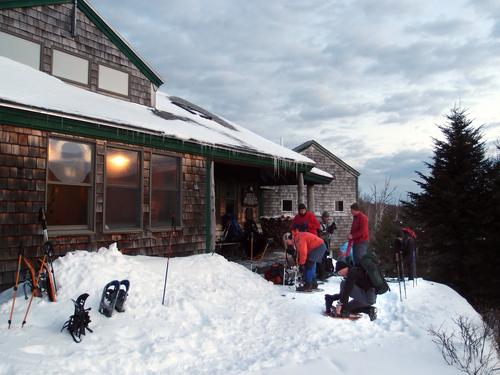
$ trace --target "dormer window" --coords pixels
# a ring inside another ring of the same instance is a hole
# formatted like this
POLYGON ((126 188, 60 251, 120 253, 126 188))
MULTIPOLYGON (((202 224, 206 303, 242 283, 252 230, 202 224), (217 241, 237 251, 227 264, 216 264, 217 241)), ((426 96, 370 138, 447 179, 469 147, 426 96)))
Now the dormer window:
POLYGON ((52 74, 56 76, 72 82, 88 86, 89 82, 89 61, 83 58, 64 52, 55 49, 53 50, 52 69, 52 74))
POLYGON ((98 89, 104 91, 124 96, 129 96, 129 75, 126 73, 103 65, 99 65, 98 78, 98 89))
POLYGON ((38 70, 40 69, 40 62, 41 48, 40 44, 6 33, 0 31, 0 55, 29 66, 38 70))

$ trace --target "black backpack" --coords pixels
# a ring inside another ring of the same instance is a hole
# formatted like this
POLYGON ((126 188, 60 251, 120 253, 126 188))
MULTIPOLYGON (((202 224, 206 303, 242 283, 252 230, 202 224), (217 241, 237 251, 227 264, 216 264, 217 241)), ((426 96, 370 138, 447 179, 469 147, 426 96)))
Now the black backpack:
POLYGON ((390 289, 379 266, 380 262, 377 256, 373 252, 365 255, 361 258, 360 263, 361 267, 366 271, 370 280, 378 295, 386 293, 390 289))

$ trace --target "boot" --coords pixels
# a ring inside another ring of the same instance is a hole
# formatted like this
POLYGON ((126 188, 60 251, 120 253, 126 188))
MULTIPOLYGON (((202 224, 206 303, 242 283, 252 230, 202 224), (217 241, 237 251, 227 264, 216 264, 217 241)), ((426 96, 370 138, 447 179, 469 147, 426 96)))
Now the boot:
POLYGON ((305 283, 305 284, 296 288, 296 291, 303 292, 311 292, 312 290, 312 284, 310 283, 305 283))
POLYGON ((325 297, 325 305, 326 311, 325 309, 326 314, 330 315, 331 313, 331 308, 334 301, 334 297, 333 295, 325 294, 324 299, 325 297))
POLYGON ((373 321, 377 319, 377 309, 375 307, 371 306, 370 305, 368 315, 370 319, 370 321, 373 321))

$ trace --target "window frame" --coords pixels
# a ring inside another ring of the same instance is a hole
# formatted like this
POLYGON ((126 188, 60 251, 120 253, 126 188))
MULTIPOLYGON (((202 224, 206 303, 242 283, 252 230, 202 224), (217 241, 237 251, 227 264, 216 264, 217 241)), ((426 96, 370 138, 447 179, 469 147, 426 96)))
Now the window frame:
POLYGON ((143 198, 144 190, 144 150, 120 145, 106 144, 104 152, 103 171, 103 204, 102 233, 136 233, 144 231, 144 221, 143 217, 144 213, 144 196, 143 198), (107 180, 107 175, 106 160, 108 152, 108 148, 137 152, 138 153, 139 169, 139 177, 140 199, 139 205, 140 209, 139 216, 140 216, 139 227, 133 228, 106 228, 106 217, 107 195, 107 189, 108 185, 107 180))
POLYGON ((49 219, 47 225, 53 234, 90 234, 96 232, 96 158, 97 160, 96 142, 81 139, 49 134, 46 138, 46 148, 47 152, 45 178, 45 205, 44 203, 45 213, 48 209, 48 188, 49 184, 54 185, 79 186, 90 186, 91 191, 89 200, 88 215, 89 225, 85 226, 75 225, 51 225, 49 219), (90 184, 69 184, 49 181, 49 145, 50 139, 53 139, 78 143, 88 144, 92 147, 91 170, 90 176, 91 180, 90 184))
POLYGON ((183 183, 182 178, 182 156, 178 154, 170 153, 164 153, 153 151, 151 154, 150 162, 149 179, 149 227, 152 232, 158 232, 167 230, 171 230, 175 228, 183 228, 183 191, 182 187, 183 183), (173 225, 153 226, 152 219, 151 211, 153 192, 153 155, 157 155, 171 157, 177 159, 178 189, 179 220, 179 226, 173 225))
POLYGON ((131 97, 131 74, 127 71, 120 69, 118 69, 108 64, 102 63, 97 63, 97 83, 96 88, 98 93, 99 92, 107 94, 115 95, 121 98, 125 98, 130 99, 131 97), (99 66, 101 66, 118 71, 119 72, 127 74, 127 95, 113 91, 105 89, 99 87, 100 79, 100 75, 99 66))
POLYGON ((82 87, 89 88, 91 87, 91 60, 76 53, 58 48, 54 47, 51 50, 51 59, 50 68, 51 75, 66 82, 82 87), (58 52, 73 56, 88 61, 87 74, 87 84, 67 78, 54 74, 54 51, 58 51, 58 52))
POLYGON ((283 199, 282 197, 281 202, 281 212, 284 213, 291 213, 295 212, 293 210, 293 199, 283 199), (290 201, 291 203, 291 209, 290 211, 284 210, 284 202, 286 201, 290 201))
POLYGON ((344 209, 344 201, 342 200, 336 200, 334 204, 335 213, 336 212, 342 212, 346 211, 344 209), (342 205, 342 209, 340 210, 339 211, 338 207, 340 203, 342 205))
MULTIPOLYGON (((1 29, 0 28, 0 32, 16 37, 20 39, 39 45, 40 49, 39 54, 39 58, 37 70, 41 71, 43 55, 43 52, 44 44, 41 42, 32 38, 13 32, 1 29)), ((16 62, 20 63, 22 62, 20 62, 16 60, 16 62)))

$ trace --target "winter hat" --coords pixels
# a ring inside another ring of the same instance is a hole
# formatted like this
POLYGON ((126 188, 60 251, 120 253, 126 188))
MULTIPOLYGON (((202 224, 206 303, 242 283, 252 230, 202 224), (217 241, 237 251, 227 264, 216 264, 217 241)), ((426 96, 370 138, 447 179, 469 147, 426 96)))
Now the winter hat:
POLYGON ((336 263, 335 270, 337 273, 341 270, 349 266, 344 262, 339 260, 336 263))
POLYGON ((298 208, 298 210, 305 209, 307 209, 305 204, 303 203, 299 203, 298 208))
POLYGON ((284 234, 282 238, 284 244, 286 244, 286 241, 289 240, 293 239, 292 234, 289 232, 288 232, 284 234))

